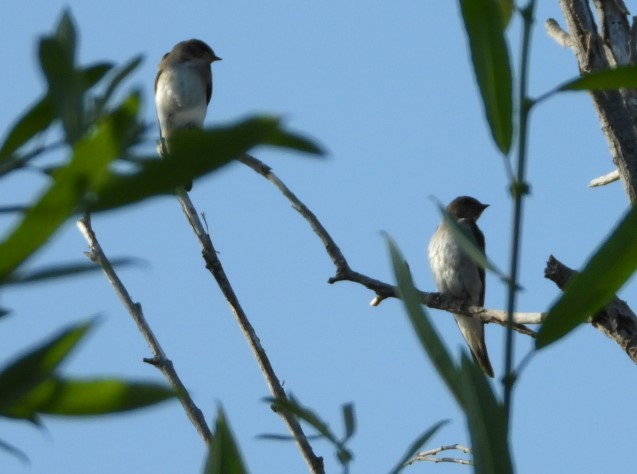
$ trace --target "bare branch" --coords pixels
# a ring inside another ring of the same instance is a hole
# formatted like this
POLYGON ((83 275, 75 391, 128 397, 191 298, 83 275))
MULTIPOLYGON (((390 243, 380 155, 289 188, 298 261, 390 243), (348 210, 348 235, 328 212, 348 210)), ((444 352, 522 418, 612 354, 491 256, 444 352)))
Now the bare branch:
MULTIPOLYGON (((622 1, 595 1, 602 27, 599 31, 588 0, 559 0, 568 26, 569 36, 582 74, 609 69, 617 65, 632 63, 635 59, 634 42, 635 32, 629 28, 626 9, 622 1)), ((636 125, 637 109, 634 105, 637 101, 635 90, 621 90, 603 90, 591 91, 590 95, 596 108, 599 119, 613 158, 613 163, 617 167, 627 195, 632 203, 637 202, 637 129, 636 125)))
POLYGON ((552 18, 548 18, 545 23, 545 28, 548 35, 552 38, 561 46, 567 48, 572 47, 572 42, 570 37, 567 32, 563 30, 556 20, 552 18))
POLYGON ((204 441, 206 445, 210 446, 213 438, 202 412, 195 404, 179 377, 171 361, 166 355, 144 316, 141 305, 133 301, 102 249, 100 244, 91 225, 90 215, 86 214, 77 222, 77 226, 89 245, 90 252, 84 253, 90 260, 101 266, 107 278, 120 300, 131 316, 145 339, 153 355, 152 359, 144 359, 144 361, 158 368, 178 394, 179 399, 188 417, 204 441))
MULTIPOLYGON (((308 223, 324 245, 329 256, 336 268, 336 274, 327 281, 331 284, 340 281, 349 281, 358 283, 374 292, 375 296, 371 303, 375 307, 386 298, 399 298, 398 290, 395 286, 367 276, 352 270, 337 244, 317 218, 279 178, 272 172, 271 168, 252 156, 245 154, 238 159, 240 161, 274 184, 308 223)), ((463 314, 475 317, 487 323, 495 323, 507 327, 507 312, 502 310, 493 310, 475 306, 465 307, 462 301, 439 293, 432 293, 420 292, 421 302, 428 307, 459 314, 463 314)), ((545 317, 545 313, 514 313, 514 322, 513 329, 521 333, 534 337, 535 333, 523 324, 539 324, 545 317)))
MULTIPOLYGON (((206 268, 211 272, 224 296, 259 365, 274 398, 288 399, 286 394, 253 327, 247 317, 226 275, 208 232, 204 227, 190 199, 182 188, 178 193, 178 199, 202 247, 202 255, 206 264, 206 268)), ((315 455, 302 428, 294 415, 288 412, 275 410, 285 421, 311 472, 315 474, 324 474, 323 458, 315 455)))
POLYGON ((335 278, 338 278, 339 274, 351 271, 348 266, 347 262, 339 247, 316 217, 296 196, 271 170, 271 168, 259 160, 245 153, 238 159, 243 163, 273 183, 292 204, 293 208, 296 210, 307 220, 314 231, 319 237, 324 245, 337 270, 337 274, 335 278))
POLYGON ((597 187, 606 185, 614 182, 620 180, 619 170, 615 170, 607 174, 594 179, 589 182, 589 187, 597 187))
POLYGON ((437 463, 444 462, 455 463, 463 465, 473 465, 473 461, 458 458, 442 457, 437 457, 436 455, 443 451, 458 450, 466 454, 471 454, 471 449, 467 447, 457 444, 449 445, 443 446, 419 453, 406 462, 405 465, 410 465, 418 461, 427 461, 437 463))
POLYGON ((625 65, 630 63, 630 54, 629 50, 630 40, 630 26, 627 18, 629 13, 622 0, 616 0, 604 2, 598 0, 593 2, 597 10, 601 25, 601 34, 605 44, 612 54, 608 55, 611 62, 617 65, 625 65))
MULTIPOLYGON (((625 301, 619 299, 615 296, 612 301, 603 309, 593 316, 590 321, 594 327, 616 342, 627 354, 632 361, 637 364, 637 317, 625 301)), ((566 266, 551 255, 548 260, 545 270, 545 277, 556 283, 559 288, 563 290, 568 282, 577 272, 566 266)))

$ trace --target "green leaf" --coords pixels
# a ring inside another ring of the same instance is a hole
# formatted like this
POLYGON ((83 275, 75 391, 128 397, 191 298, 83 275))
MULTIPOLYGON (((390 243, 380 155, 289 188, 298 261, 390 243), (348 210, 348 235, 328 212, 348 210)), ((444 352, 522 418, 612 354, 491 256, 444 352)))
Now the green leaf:
POLYGON ((593 72, 567 82, 558 87, 555 91, 571 91, 594 90, 608 90, 624 88, 637 88, 637 66, 632 65, 630 66, 620 66, 616 68, 593 72))
POLYGON ((114 64, 103 62, 101 62, 87 67, 82 70, 83 84, 87 89, 98 83, 108 72, 112 70, 114 64))
POLYGON ((429 357, 437 371, 446 384, 460 406, 464 406, 461 396, 461 383, 458 370, 442 341, 428 317, 420 301, 417 290, 415 289, 409 269, 392 239, 387 237, 392 264, 402 301, 421 345, 429 357))
POLYGON ((390 472, 390 474, 397 474, 407 467, 406 464, 422 447, 441 427, 448 423, 448 420, 442 420, 432 426, 415 440, 410 446, 404 455, 390 472))
POLYGON ((97 189, 108 177, 107 170, 109 165, 120 153, 121 135, 127 132, 128 123, 134 120, 138 109, 139 99, 136 95, 132 95, 114 112, 97 123, 91 133, 78 140, 73 149, 73 156, 69 163, 53 173, 53 182, 30 209, 26 212, 23 218, 0 245, 0 282, 4 279, 48 240, 53 233, 79 208, 86 195, 97 189))
POLYGON ((77 36, 72 16, 69 9, 65 9, 60 19, 53 37, 62 47, 65 55, 74 63, 76 54, 77 36))
MULTIPOLYGON (((51 279, 78 275, 91 272, 101 271, 103 269, 94 263, 87 263, 82 262, 71 264, 64 264, 42 267, 36 270, 22 273, 14 273, 2 284, 7 285, 13 285, 40 282, 51 279)), ((136 262, 134 259, 126 258, 117 258, 111 260, 111 264, 115 267, 121 267, 130 265, 136 262)))
POLYGON ((447 225, 462 248, 465 253, 475 262, 480 266, 489 270, 501 278, 503 281, 508 282, 509 279, 507 275, 496 266, 477 245, 474 238, 461 227, 453 216, 439 203, 436 203, 447 225))
POLYGON ((508 154, 511 146, 513 130, 512 119, 512 80, 509 56, 504 33, 504 24, 501 7, 496 0, 460 0, 465 27, 468 36, 474 70, 480 91, 486 115, 494 141, 503 154, 508 154))
POLYGON ((68 55, 67 46, 52 38, 43 38, 40 42, 39 53, 40 63, 49 87, 48 96, 51 97, 58 117, 62 120, 62 124, 65 131, 67 143, 72 144, 81 136, 84 127, 83 112, 83 96, 84 88, 81 75, 75 68, 72 57, 68 55))
POLYGON ((30 418, 34 413, 67 416, 87 416, 104 415, 147 407, 177 396, 173 390, 163 384, 107 379, 81 380, 57 377, 47 378, 11 405, 9 409, 2 410, 4 415, 16 418, 30 418))
MULTIPOLYGON (((265 400, 272 404, 273 409, 285 411, 295 416, 309 424, 320 433, 320 436, 329 441, 335 447, 337 458, 342 465, 347 465, 353 458, 351 451, 344 445, 354 433, 355 428, 353 407, 350 403, 343 406, 343 412, 345 423, 345 429, 346 433, 343 439, 339 440, 337 436, 330 430, 328 424, 324 421, 315 413, 311 410, 303 406, 290 394, 289 399, 277 398, 266 398, 265 400)), ((265 435, 260 438, 275 439, 282 439, 274 435, 265 435)))
MULTIPOLYGON (((310 140, 302 136, 283 129, 279 126, 271 130, 271 132, 262 144, 303 152, 315 155, 321 155, 325 153, 319 146, 310 140)), ((274 118, 262 117, 265 120, 278 120, 274 118)))
POLYGON ((113 71, 113 75, 108 82, 106 89, 102 97, 99 98, 98 103, 98 110, 101 110, 106 105, 122 82, 140 65, 144 58, 140 55, 133 58, 122 66, 113 71))
MULTIPOLYGON (((295 441, 295 437, 291 435, 273 434, 261 434, 256 436, 257 439, 261 439, 279 441, 295 441)), ((323 439, 323 436, 319 434, 314 434, 312 435, 307 435, 306 438, 310 441, 323 439)))
POLYGON ((422 307, 407 266, 392 240, 388 238, 392 262, 402 300, 415 330, 423 347, 439 373, 465 414, 471 436, 476 468, 475 472, 484 473, 507 473, 512 472, 504 414, 504 410, 497 400, 485 375, 463 352, 461 368, 456 367, 422 307))
POLYGON ((25 453, 17 448, 6 442, 0 439, 0 450, 3 450, 19 459, 21 461, 26 464, 29 464, 29 460, 25 453))
POLYGON ((622 89, 622 88, 631 89, 637 88, 637 66, 632 65, 628 66, 619 66, 615 68, 591 72, 570 80, 542 95, 534 101, 537 103, 541 102, 551 97, 558 92, 571 91, 611 90, 622 89))
POLYGON ((213 128, 204 131, 196 129, 183 130, 171 137, 169 144, 171 154, 164 159, 148 159, 141 163, 137 171, 127 174, 112 174, 98 193, 96 200, 89 209, 94 212, 111 209, 133 203, 157 195, 169 193, 185 183, 216 170, 257 145, 285 146, 289 148, 315 154, 320 152, 319 148, 310 141, 282 129, 278 120, 270 117, 253 117, 230 126, 213 128))
POLYGON ((58 367, 76 346, 92 326, 93 322, 85 322, 70 327, 9 364, 0 372, 0 413, 6 413, 15 401, 19 399, 43 381, 52 375, 53 371, 58 367))
POLYGON ((558 340, 600 310, 611 301, 615 294, 634 272, 637 266, 637 207, 633 207, 625 216, 616 228, 589 260, 582 272, 574 276, 569 282, 565 290, 549 311, 549 315, 541 327, 536 340, 536 348, 542 348, 558 340))
POLYGON ((326 439, 336 445, 340 445, 338 438, 331 431, 327 423, 320 419, 318 415, 311 410, 302 406, 291 394, 288 399, 274 398, 267 397, 263 400, 272 404, 273 408, 286 411, 296 416, 309 424, 314 428, 326 439))
POLYGON ((0 150, 0 163, 9 159, 13 153, 30 140, 50 126, 55 117, 55 109, 53 104, 48 95, 38 101, 26 112, 22 116, 13 127, 8 134, 0 150))
POLYGON ((344 442, 350 439, 354 435, 356 427, 356 421, 355 416, 354 407, 352 403, 348 403, 343 405, 342 409, 345 428, 345 435, 344 442))
MULTIPOLYGON (((295 439, 294 437, 290 435, 274 434, 261 434, 256 436, 257 439, 260 439, 276 441, 294 441, 295 439)), ((318 439, 323 438, 319 435, 314 435, 313 438, 318 439)), ((312 438, 312 437, 308 437, 308 439, 312 438)))
POLYGON ((469 357, 463 353, 461 367, 461 377, 463 381, 461 385, 462 397, 465 402, 465 412, 471 439, 474 467, 474 472, 478 474, 509 474, 513 472, 508 440, 508 436, 505 411, 503 406, 498 402, 488 381, 483 373, 469 357))
POLYGON ((18 205, 9 205, 5 206, 0 206, 0 213, 23 213, 27 211, 28 210, 28 206, 18 205))
MULTIPOLYGON (((12 154, 22 146, 50 126, 56 117, 56 106, 50 95, 47 94, 28 110, 17 122, 8 134, 4 142, 0 148, 0 162, 10 159, 12 154)), ((81 89, 77 94, 81 94, 85 88, 91 87, 101 80, 113 67, 111 63, 97 63, 83 69, 79 75, 79 85, 81 89)), ((10 169, 9 165, 0 166, 0 175, 3 174, 4 169, 10 169)), ((58 44, 54 49, 59 53, 65 49, 58 44)), ((74 77, 75 73, 68 70, 66 72, 62 71, 58 74, 70 74, 74 77)), ((68 30, 68 26, 62 29, 68 30)), ((109 93, 113 92, 109 87, 109 93)))
POLYGON ((496 0, 496 3, 500 11, 503 24, 503 29, 505 29, 510 23, 511 18, 514 10, 514 2, 511 0, 496 0))
POLYGON ((245 466, 228 422, 222 407, 218 408, 215 430, 211 447, 204 471, 205 474, 243 474, 248 472, 245 466))
MULTIPOLYGON (((0 176, 13 168, 10 162, 17 159, 11 155, 29 141, 48 128, 53 122, 56 117, 56 107, 48 94, 30 108, 17 122, 8 134, 4 142, 0 148, 0 176), (8 161, 9 163, 1 164, 8 161)), ((88 67, 82 71, 83 81, 87 87, 93 86, 113 67, 109 64, 103 63, 99 63, 88 67)))

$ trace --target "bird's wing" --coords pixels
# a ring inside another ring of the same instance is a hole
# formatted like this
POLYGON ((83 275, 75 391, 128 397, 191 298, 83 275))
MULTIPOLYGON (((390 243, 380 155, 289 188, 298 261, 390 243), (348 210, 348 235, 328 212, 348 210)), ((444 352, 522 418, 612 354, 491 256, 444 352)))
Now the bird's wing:
POLYGON ((158 71, 156 75, 154 86, 154 90, 156 94, 157 88, 157 86, 159 78, 163 70, 162 66, 166 59, 170 53, 165 53, 162 58, 158 66, 158 71))
MULTIPOLYGON (((476 221, 470 220, 470 227, 472 234, 479 249, 485 254, 485 239, 483 234, 475 222, 476 221)), ((479 300, 479 305, 482 306, 484 305, 486 282, 485 279, 485 269, 481 266, 479 266, 478 271, 481 282, 481 288, 479 300)))
POLYGON ((212 78, 211 69, 209 65, 207 65, 205 69, 206 85, 206 102, 207 106, 210 102, 212 93, 212 78))

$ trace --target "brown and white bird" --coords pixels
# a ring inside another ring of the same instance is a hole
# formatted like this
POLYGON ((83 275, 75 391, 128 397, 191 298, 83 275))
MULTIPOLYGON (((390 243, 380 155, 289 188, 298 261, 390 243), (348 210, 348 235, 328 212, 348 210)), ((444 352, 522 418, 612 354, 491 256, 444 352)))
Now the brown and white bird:
MULTIPOLYGON (((155 80, 155 100, 162 144, 176 130, 195 127, 202 128, 212 93, 212 81, 211 64, 215 61, 221 60, 205 42, 197 39, 193 39, 177 43, 170 52, 164 55, 158 66, 158 70, 155 80)), ((190 191, 191 184, 185 188, 190 191)))
MULTIPOLYGON (((483 306, 485 294, 485 269, 479 265, 465 252, 453 233, 449 225, 443 220, 434 234, 429 244, 428 251, 429 261, 437 288, 442 293, 455 297, 463 299, 467 305, 483 306)), ((482 213, 488 206, 469 196, 460 196, 452 201, 447 207, 447 211, 456 221, 459 227, 472 239, 479 249, 485 251, 485 238, 476 223, 482 213)), ((494 373, 489 359, 484 334, 484 323, 470 316, 454 314, 455 321, 470 349, 474 359, 486 374, 493 378, 494 373)))

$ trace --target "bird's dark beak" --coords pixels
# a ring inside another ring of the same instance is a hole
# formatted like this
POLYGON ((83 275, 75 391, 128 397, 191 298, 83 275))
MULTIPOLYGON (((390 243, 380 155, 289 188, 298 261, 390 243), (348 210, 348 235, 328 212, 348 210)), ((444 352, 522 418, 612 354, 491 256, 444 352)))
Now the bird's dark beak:
POLYGON ((223 59, 215 55, 214 54, 211 62, 217 61, 221 61, 223 59))

